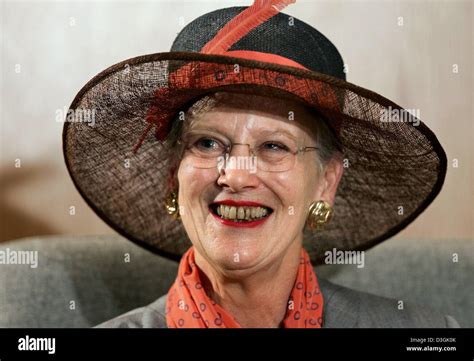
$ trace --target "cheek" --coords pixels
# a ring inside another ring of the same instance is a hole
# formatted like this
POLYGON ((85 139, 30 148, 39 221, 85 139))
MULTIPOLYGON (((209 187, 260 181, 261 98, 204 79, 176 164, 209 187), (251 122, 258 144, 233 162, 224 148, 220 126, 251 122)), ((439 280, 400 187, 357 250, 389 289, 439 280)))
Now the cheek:
POLYGON ((179 187, 186 190, 193 189, 203 185, 203 181, 206 181, 209 177, 209 171, 200 169, 193 167, 190 161, 183 159, 180 164, 178 171, 178 177, 179 187))
POLYGON ((310 164, 303 164, 300 166, 295 168, 290 172, 281 173, 272 178, 271 182, 267 183, 268 187, 274 191, 282 204, 282 211, 286 213, 286 215, 303 219, 305 217, 310 204, 313 201, 314 191, 317 186, 317 175, 315 170, 310 168, 310 164))
POLYGON ((296 207, 301 200, 304 199, 304 195, 306 187, 305 184, 305 175, 300 171, 295 169, 290 172, 286 172, 278 174, 272 179, 272 184, 268 186, 270 186, 277 194, 284 206, 292 206, 296 207))
POLYGON ((193 167, 191 163, 183 159, 179 166, 177 175, 179 187, 179 204, 197 207, 201 198, 205 197, 205 189, 216 182, 216 170, 212 169, 208 170, 200 169, 193 167))

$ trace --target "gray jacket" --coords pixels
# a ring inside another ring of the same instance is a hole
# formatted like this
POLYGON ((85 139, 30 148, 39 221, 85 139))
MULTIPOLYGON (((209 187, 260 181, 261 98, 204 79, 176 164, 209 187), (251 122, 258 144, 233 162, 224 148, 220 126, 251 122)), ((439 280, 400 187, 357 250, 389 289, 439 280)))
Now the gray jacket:
MULTIPOLYGON (((423 307, 405 304, 402 310, 398 308, 398 301, 361 292, 337 285, 323 279, 318 279, 319 285, 324 297, 323 328, 447 328, 455 328, 460 326, 453 317, 436 312, 423 307)), ((96 326, 102 328, 166 328, 165 306, 166 302, 166 294, 149 305, 131 311, 96 326)))

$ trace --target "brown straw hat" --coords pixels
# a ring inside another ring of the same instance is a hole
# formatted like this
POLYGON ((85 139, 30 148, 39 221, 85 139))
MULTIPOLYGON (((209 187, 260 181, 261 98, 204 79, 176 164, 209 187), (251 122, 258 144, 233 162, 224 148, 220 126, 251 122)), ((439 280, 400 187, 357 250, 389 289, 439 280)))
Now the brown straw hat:
POLYGON ((446 174, 446 155, 433 132, 417 118, 386 98, 345 81, 342 59, 334 45, 313 27, 278 11, 293 1, 257 1, 250 7, 236 7, 217 10, 199 17, 184 28, 177 37, 170 52, 140 56, 112 66, 97 75, 82 88, 72 103, 63 129, 63 148, 66 164, 75 185, 86 201, 103 220, 122 235, 155 253, 178 260, 191 244, 181 223, 167 215, 164 203, 169 191, 168 182, 173 166, 171 160, 174 150, 168 135, 178 112, 187 110, 192 103, 206 95, 219 91, 246 93, 296 100, 317 111, 334 132, 341 144, 346 166, 336 195, 333 219, 320 231, 305 230, 304 244, 314 264, 322 263, 326 250, 365 250, 394 235, 413 221, 433 200, 441 189, 446 174), (92 112, 93 121, 77 121, 86 112, 92 112))

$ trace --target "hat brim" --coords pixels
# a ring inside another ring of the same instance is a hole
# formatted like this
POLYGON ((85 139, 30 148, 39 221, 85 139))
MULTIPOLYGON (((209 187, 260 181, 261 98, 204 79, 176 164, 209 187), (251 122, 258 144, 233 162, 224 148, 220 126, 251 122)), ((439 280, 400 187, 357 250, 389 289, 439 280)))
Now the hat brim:
POLYGON ((333 218, 325 228, 315 232, 305 229, 304 244, 314 265, 324 263, 325 251, 340 250, 365 250, 394 235, 411 223, 433 200, 441 189, 446 173, 446 155, 433 132, 421 121, 391 101, 371 91, 327 75, 291 67, 225 56, 180 52, 168 52, 137 57, 117 64, 101 72, 83 87, 73 101, 63 132, 63 149, 66 165, 77 189, 89 205, 105 222, 122 235, 157 254, 176 260, 189 248, 190 243, 182 224, 168 216, 163 205, 166 195, 172 149, 167 149, 167 143, 156 139, 155 134, 151 131, 136 154, 132 150, 148 124, 145 120, 150 109, 159 109, 162 117, 170 119, 179 111, 185 110, 191 100, 216 91, 233 91, 296 99, 317 110, 332 128, 342 144, 346 166, 336 195, 333 218), (404 116, 398 121, 383 121, 382 117, 395 112, 404 116), (87 122, 73 114, 82 114, 93 113, 93 122, 87 122))

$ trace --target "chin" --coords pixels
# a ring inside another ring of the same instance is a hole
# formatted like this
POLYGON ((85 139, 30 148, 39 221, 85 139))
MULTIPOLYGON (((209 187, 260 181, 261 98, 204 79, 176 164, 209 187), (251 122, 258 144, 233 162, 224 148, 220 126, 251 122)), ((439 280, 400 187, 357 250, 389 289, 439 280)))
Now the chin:
POLYGON ((244 270, 253 268, 261 263, 262 259, 266 258, 265 253, 259 240, 255 240, 247 242, 241 239, 233 241, 234 240, 226 240, 222 239, 218 240, 217 239, 218 245, 214 244, 205 250, 207 255, 212 262, 220 267, 220 268, 228 270, 244 270))

